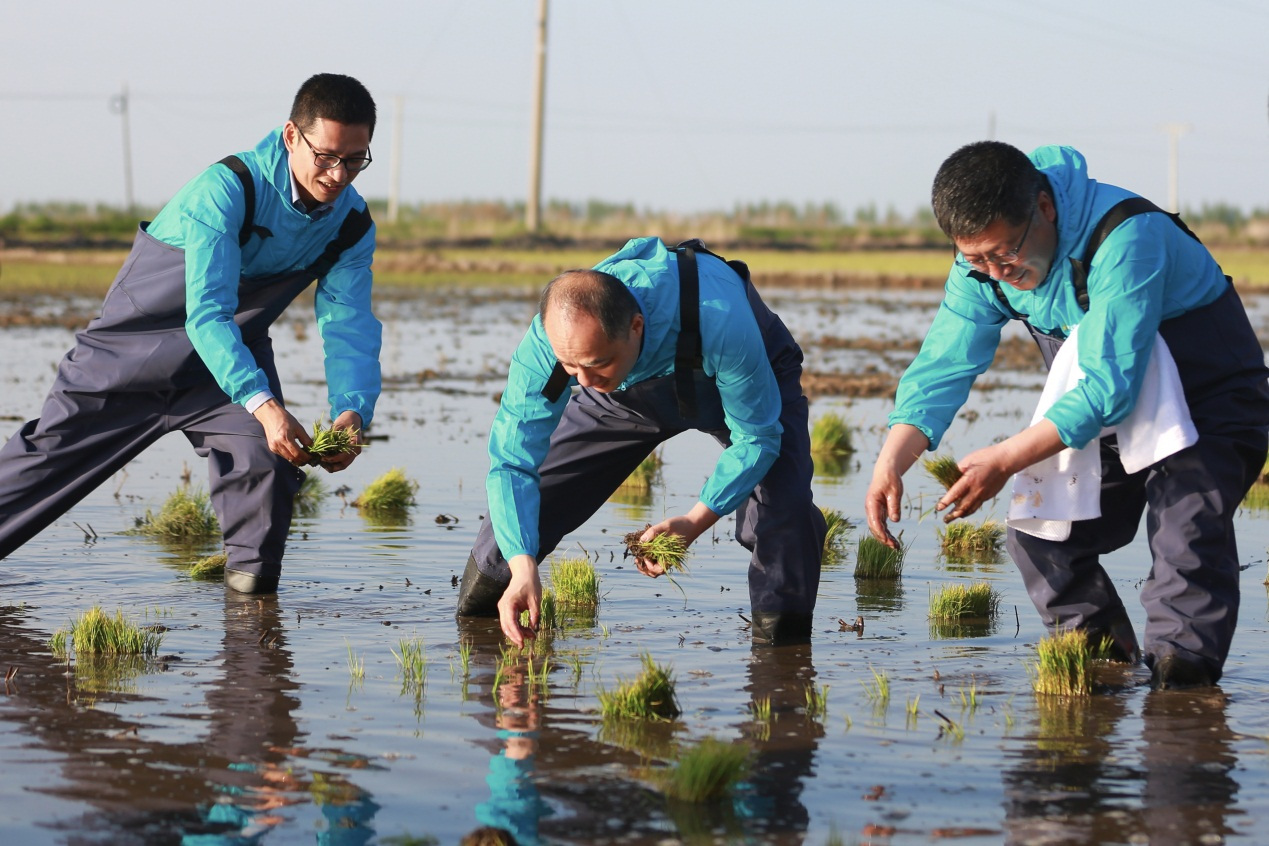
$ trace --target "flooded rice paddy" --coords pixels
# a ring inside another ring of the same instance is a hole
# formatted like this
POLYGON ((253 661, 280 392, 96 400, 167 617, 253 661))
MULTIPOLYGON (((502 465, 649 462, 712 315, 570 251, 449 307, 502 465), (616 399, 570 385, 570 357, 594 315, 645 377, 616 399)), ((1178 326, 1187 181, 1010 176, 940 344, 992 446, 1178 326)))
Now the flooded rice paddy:
MULTIPOLYGON (((1043 630, 1008 560, 959 563, 939 555, 938 522, 927 516, 938 485, 913 469, 904 538, 911 546, 898 584, 857 583, 851 574, 865 488, 890 403, 883 389, 910 359, 937 302, 937 292, 766 292, 804 346, 815 389, 811 418, 835 410, 858 427, 856 458, 815 480, 816 499, 856 523, 846 561, 824 571, 812 646, 752 649, 747 628, 746 553, 733 541, 730 517, 699 542, 680 587, 642 577, 620 555, 624 533, 690 507, 718 452, 710 438, 688 434, 665 445, 662 483, 649 494, 616 497, 559 551, 590 556, 600 573, 602 600, 595 621, 556 634, 544 660, 513 659, 499 672, 501 642, 492 624, 454 622, 456 583, 484 512, 485 437, 507 362, 535 308, 532 291, 437 291, 383 300, 385 382, 372 444, 347 473, 325 477, 328 492, 316 510, 294 520, 280 594, 267 600, 229 596, 220 584, 191 581, 184 567, 209 549, 177 549, 122 532, 179 486, 183 472, 205 486, 205 470, 179 434, 165 439, 0 566, 0 664, 16 670, 0 698, 0 842, 7 844, 453 844, 479 825, 502 825, 524 844, 1269 843, 1269 613, 1264 580, 1269 513, 1246 509, 1238 519, 1244 597, 1240 625, 1220 689, 1151 693, 1144 670, 1109 669, 1091 699, 1063 700, 1032 694, 1028 668, 1043 630), (63 663, 49 651, 49 636, 94 604, 166 630, 157 660, 63 663), (706 736, 748 746, 751 770, 728 800, 702 806, 668 800, 649 773, 706 736), (598 694, 637 674, 644 651, 673 670, 683 716, 671 724, 605 723, 598 714, 598 694), (1001 615, 990 624, 947 628, 927 619, 930 595, 942 585, 983 580, 1001 591, 1001 615), (395 466, 419 482, 418 504, 405 519, 369 520, 348 504, 368 482, 395 466), (424 643, 425 677, 403 680, 396 654, 413 638, 424 643), (876 391, 842 385, 849 373, 871 374, 876 391), (807 687, 827 697, 823 711, 807 707, 807 687)), ((59 327, 11 326, 0 332, 5 435, 35 413, 73 334, 59 327)), ((1029 417, 1043 376, 1034 366, 989 373, 991 390, 976 391, 945 445, 961 454, 1019 428, 1029 417)), ((302 422, 324 413, 319 340, 299 304, 274 335, 289 406, 302 422)), ((1150 559, 1141 535, 1108 563, 1140 634, 1145 618, 1135 598, 1150 559)), ((1249 299, 1254 325, 1266 332, 1269 301, 1249 299)), ((1003 500, 984 515, 1003 518, 1003 500)))

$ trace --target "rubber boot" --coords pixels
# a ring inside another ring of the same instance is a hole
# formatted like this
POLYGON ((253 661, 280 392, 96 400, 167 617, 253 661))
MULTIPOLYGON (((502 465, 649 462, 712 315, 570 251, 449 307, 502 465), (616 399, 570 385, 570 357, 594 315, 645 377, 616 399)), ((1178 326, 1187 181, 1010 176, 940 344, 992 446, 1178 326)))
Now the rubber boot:
POLYGON ((266 594, 275 594, 278 590, 279 576, 264 576, 226 568, 224 578, 225 586, 239 593, 255 595, 266 594))
POLYGON ((470 616, 489 617, 498 615, 497 603, 508 586, 480 572, 474 558, 469 556, 462 578, 457 605, 456 616, 470 616))
POLYGON ((776 646, 810 643, 812 626, 812 615, 808 613, 792 612, 770 612, 756 611, 752 613, 751 630, 753 644, 776 646))
POLYGON ((1157 657, 1149 655, 1146 660, 1151 667, 1151 688, 1158 690, 1206 687, 1214 685, 1217 678, 1204 661, 1174 652, 1169 652, 1157 657))
POLYGON ((1097 647, 1103 639, 1109 639, 1109 660, 1135 665, 1141 661, 1141 653, 1134 630, 1125 610, 1121 608, 1104 623, 1086 625, 1084 628, 1090 645, 1097 647))

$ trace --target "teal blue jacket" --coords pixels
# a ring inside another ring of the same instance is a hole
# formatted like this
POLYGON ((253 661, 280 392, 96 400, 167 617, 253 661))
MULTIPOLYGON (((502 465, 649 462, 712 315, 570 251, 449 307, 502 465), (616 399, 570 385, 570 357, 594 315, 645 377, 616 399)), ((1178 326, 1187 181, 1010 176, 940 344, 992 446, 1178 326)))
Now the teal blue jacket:
MULTIPOLYGON (((240 279, 258 279, 304 268, 313 263, 336 234, 348 210, 365 208, 365 202, 351 185, 342 190, 329 213, 315 217, 293 207, 288 154, 278 128, 250 151, 238 154, 254 177, 256 192, 255 224, 273 232, 270 238, 255 236, 240 250, 238 237, 246 211, 242 183, 228 168, 217 164, 199 174, 168 202, 146 229, 150 236, 185 252, 187 335, 219 385, 234 403, 245 404, 253 395, 268 389, 267 379, 248 350, 232 317, 237 307, 240 279)), ((374 226, 358 243, 348 249, 325 277, 318 280, 315 298, 316 323, 323 341, 331 420, 347 409, 359 413, 363 426, 370 424, 381 388, 379 357, 382 327, 371 311, 371 266, 375 242, 374 226)))
MULTIPOLYGON (((710 255, 698 254, 701 330, 705 373, 717 383, 732 444, 722 452, 698 498, 715 513, 725 516, 739 506, 762 479, 779 454, 781 402, 777 383, 742 279, 723 262, 710 255)), ((507 560, 518 554, 539 555, 539 469, 571 392, 565 390, 555 403, 541 395, 556 361, 538 314, 512 358, 507 383, 489 437, 490 470, 487 480, 490 516, 500 551, 507 560)), ((631 239, 621 250, 594 267, 626 283, 642 311, 645 326, 642 349, 630 374, 618 390, 672 373, 679 328, 679 288, 676 256, 657 238, 631 239)))
MULTIPOLYGON (((1129 218, 1109 235, 1098 251, 1088 278, 1089 311, 1083 312, 1076 300, 1069 258, 1082 258, 1093 227, 1110 207, 1133 193, 1089 178, 1083 156, 1070 147, 1045 146, 1029 155, 1049 180, 1057 210, 1058 243, 1049 275, 1031 292, 1001 286, 1010 304, 1038 329, 1064 338, 1076 324, 1078 361, 1086 377, 1054 403, 1044 416, 1055 424, 1064 444, 1081 449, 1103 429, 1121 421, 1134 409, 1159 323, 1215 301, 1228 285, 1210 252, 1161 213, 1147 213, 1129 218)), ((1004 325, 1010 318, 990 287, 970 277, 954 264, 945 286, 945 295, 920 351, 900 381, 889 424, 906 423, 920 428, 935 449, 967 396, 975 378, 991 365, 1004 325)))

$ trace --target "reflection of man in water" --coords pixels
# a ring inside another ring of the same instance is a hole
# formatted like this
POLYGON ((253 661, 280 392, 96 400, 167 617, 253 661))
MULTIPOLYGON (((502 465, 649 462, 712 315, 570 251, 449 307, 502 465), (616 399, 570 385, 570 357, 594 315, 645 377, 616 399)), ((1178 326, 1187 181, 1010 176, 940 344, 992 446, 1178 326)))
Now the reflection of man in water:
MULTIPOLYGON (((669 437, 693 428, 713 435, 725 447, 695 506, 687 514, 671 517, 647 529, 644 539, 670 532, 691 543, 729 512, 737 510, 736 539, 752 552, 749 581, 755 641, 809 641, 825 530, 823 515, 812 503, 807 403, 800 386, 802 352, 783 324, 762 302, 742 265, 731 266, 696 243, 673 252, 655 238, 636 239, 591 270, 568 271, 549 284, 542 296, 540 313, 512 358, 506 389, 490 433, 489 520, 483 524, 464 573, 457 614, 499 616, 506 636, 519 646, 537 623, 541 588, 537 565, 563 538, 593 515, 644 458, 669 437), (520 613, 529 611, 530 628, 520 626, 520 613), (569 385, 580 385, 580 392, 570 397, 569 385)), ((639 560, 638 569, 654 578, 663 572, 660 563, 639 560)))
POLYGON ((475 811, 477 819, 487 827, 508 831, 519 846, 537 846, 540 842, 538 830, 541 817, 551 814, 551 809, 541 797, 534 781, 535 758, 541 719, 539 693, 529 681, 524 668, 516 665, 497 688, 498 705, 496 714, 497 736, 503 747, 490 759, 490 771, 486 780, 492 798, 477 805, 475 811))

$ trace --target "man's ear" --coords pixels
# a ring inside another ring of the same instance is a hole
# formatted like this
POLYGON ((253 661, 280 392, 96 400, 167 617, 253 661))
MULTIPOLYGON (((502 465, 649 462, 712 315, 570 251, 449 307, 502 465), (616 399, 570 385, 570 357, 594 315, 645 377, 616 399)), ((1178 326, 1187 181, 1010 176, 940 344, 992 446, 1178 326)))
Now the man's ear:
POLYGON ((638 334, 642 333, 644 326, 644 319, 642 313, 636 313, 632 319, 630 330, 633 333, 638 334))
POLYGON ((289 119, 284 126, 282 135, 286 149, 292 154, 298 141, 298 126, 289 119))
POLYGON ((1051 223, 1055 222, 1057 218, 1056 206, 1052 197, 1048 192, 1041 190, 1037 196, 1037 206, 1045 219, 1051 223))

